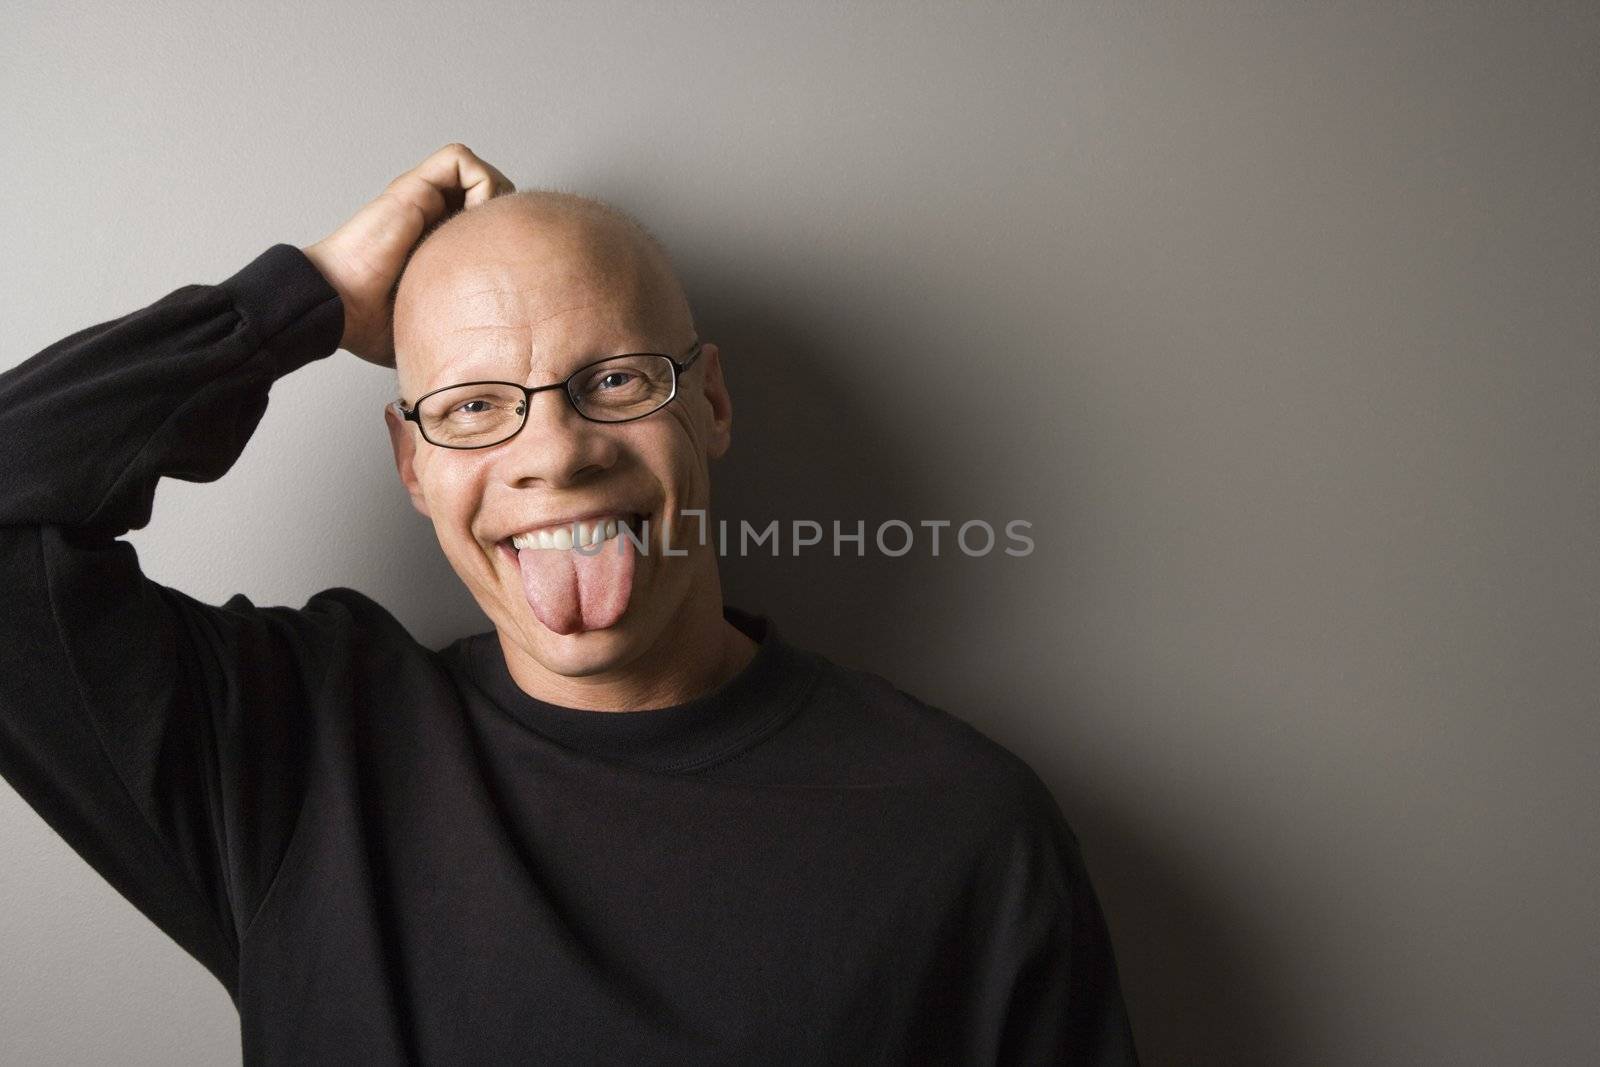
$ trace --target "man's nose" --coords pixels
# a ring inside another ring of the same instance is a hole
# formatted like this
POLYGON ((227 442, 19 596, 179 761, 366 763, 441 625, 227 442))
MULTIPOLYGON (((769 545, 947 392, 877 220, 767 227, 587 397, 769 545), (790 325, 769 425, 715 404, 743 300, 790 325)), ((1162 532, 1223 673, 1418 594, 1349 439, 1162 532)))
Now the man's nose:
POLYGON ((572 405, 562 389, 539 392, 527 398, 526 418, 521 430, 507 444, 506 477, 513 485, 536 481, 555 487, 571 485, 615 464, 618 448, 617 443, 604 426, 583 418, 572 405))

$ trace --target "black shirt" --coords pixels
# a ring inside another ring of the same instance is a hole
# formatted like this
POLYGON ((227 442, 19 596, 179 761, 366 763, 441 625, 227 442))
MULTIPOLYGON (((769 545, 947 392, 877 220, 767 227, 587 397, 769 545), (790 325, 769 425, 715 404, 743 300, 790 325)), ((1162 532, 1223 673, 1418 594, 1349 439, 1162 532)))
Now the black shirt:
POLYGON ((551 706, 516 687, 493 631, 426 649, 382 606, 350 588, 326 588, 298 608, 255 605, 243 594, 210 606, 143 576, 125 533, 148 522, 158 478, 217 479, 234 463, 261 417, 275 379, 337 350, 344 311, 337 295, 297 247, 278 244, 219 285, 186 285, 144 309, 74 333, 0 376, 0 775, 117 890, 217 976, 238 1005, 246 1064, 1128 1064, 1135 1058, 1105 926, 1073 836, 1047 788, 1022 760, 956 717, 784 640, 770 620, 726 608, 727 618, 760 643, 753 661, 721 688, 673 708, 603 713, 551 706))

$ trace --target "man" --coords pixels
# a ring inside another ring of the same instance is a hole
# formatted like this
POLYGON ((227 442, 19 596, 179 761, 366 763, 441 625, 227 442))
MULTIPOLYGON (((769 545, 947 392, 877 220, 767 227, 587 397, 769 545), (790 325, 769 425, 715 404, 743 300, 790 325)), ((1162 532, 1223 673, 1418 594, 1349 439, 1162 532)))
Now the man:
POLYGON ((722 605, 714 556, 686 512, 709 503, 708 463, 730 447, 732 408, 715 343, 700 337, 664 253, 634 222, 601 204, 562 194, 524 194, 463 146, 450 144, 398 179, 333 235, 304 249, 276 244, 221 284, 184 286, 146 308, 73 334, 0 376, 0 562, 11 591, 0 624, 0 774, 115 887, 218 977, 238 1005, 246 1064, 849 1064, 1134 1063, 1134 1052, 1103 920, 1072 835, 1045 786, 1023 761, 956 718, 783 640, 771 622, 722 605), (494 628, 434 651, 419 646, 384 608, 349 588, 325 589, 299 609, 255 606, 242 594, 213 607, 145 578, 122 534, 147 522, 160 476, 213 480, 229 469, 264 412, 272 381, 339 348, 398 371, 401 400, 385 412, 401 481, 494 628))

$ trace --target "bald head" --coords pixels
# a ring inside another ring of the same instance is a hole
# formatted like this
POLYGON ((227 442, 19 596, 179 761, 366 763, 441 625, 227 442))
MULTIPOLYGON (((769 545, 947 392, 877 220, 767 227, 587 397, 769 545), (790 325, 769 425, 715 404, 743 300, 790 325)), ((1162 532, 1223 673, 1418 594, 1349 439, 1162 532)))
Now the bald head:
POLYGON ((455 350, 464 351, 485 339, 470 334, 527 330, 536 347, 540 325, 548 319, 604 304, 620 329, 662 337, 663 341, 692 338, 695 329, 686 297, 662 244, 629 214, 599 200, 552 190, 529 190, 498 197, 448 218, 415 246, 396 285, 394 319, 397 366, 403 391, 429 384, 414 380, 423 365, 438 367, 455 350))

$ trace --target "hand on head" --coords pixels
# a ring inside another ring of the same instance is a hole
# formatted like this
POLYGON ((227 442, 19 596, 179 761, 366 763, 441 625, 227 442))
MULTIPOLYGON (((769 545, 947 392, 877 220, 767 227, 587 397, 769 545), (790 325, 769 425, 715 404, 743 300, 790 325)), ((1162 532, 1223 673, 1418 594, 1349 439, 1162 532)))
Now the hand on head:
POLYGON ((426 232, 458 211, 515 191, 515 184, 461 143, 451 143, 431 154, 418 165, 391 181, 385 190, 330 235, 302 250, 339 294, 345 307, 345 325, 340 347, 379 366, 394 367, 393 316, 394 289, 409 254, 426 232))

